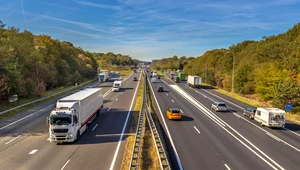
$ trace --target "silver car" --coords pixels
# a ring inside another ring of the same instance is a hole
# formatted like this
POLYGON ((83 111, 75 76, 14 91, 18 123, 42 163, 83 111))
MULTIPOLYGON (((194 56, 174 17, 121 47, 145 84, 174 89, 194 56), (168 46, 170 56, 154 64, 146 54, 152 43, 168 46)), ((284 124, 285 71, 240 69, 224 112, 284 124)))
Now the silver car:
POLYGON ((226 112, 227 111, 227 107, 225 103, 223 102, 214 102, 211 106, 211 108, 215 110, 216 111, 225 111, 226 112))

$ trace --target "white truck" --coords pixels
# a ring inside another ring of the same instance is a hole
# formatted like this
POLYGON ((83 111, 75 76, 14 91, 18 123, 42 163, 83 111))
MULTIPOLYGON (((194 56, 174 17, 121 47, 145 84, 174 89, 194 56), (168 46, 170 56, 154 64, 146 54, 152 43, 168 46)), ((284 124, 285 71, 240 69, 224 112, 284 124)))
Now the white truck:
POLYGON ((193 76, 189 75, 188 76, 187 84, 190 86, 194 87, 199 88, 202 82, 202 81, 201 77, 197 76, 193 76))
POLYGON ((113 84, 112 91, 117 92, 118 92, 122 89, 121 88, 122 81, 114 81, 113 84))
POLYGON ((276 127, 285 127, 285 117, 286 113, 284 110, 276 108, 264 108, 260 107, 258 108, 257 109, 254 118, 255 120, 261 124, 261 126, 276 127))
POLYGON ((61 99, 57 100, 56 106, 47 118, 47 123, 49 126, 49 136, 50 142, 58 143, 69 142, 73 142, 79 139, 80 137, 88 127, 89 124, 98 116, 100 111, 103 106, 103 97, 101 88, 88 88, 78 92, 61 99))
POLYGON ((100 72, 98 76, 99 78, 99 82, 106 82, 107 81, 109 77, 109 73, 107 72, 101 72, 101 74, 100 72))

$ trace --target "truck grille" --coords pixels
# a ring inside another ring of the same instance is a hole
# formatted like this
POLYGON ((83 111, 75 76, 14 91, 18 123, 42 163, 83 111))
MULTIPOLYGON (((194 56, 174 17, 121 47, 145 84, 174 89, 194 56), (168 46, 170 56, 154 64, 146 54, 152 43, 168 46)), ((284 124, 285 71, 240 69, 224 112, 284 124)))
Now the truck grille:
POLYGON ((68 129, 53 129, 53 132, 56 133, 67 133, 68 131, 68 129))

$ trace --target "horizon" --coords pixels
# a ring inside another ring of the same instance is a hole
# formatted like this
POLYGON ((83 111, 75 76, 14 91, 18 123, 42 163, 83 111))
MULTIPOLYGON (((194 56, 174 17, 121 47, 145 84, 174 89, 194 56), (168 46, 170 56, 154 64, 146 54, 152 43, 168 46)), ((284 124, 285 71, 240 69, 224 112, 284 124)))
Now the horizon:
POLYGON ((211 1, 203 0, 197 1, 187 0, 183 2, 179 0, 142 0, 138 1, 128 0, 104 0, 100 3, 93 1, 70 0, 53 2, 51 1, 37 1, 35 2, 23 0, 16 2, 17 1, 2 2, 0 9, 1 21, 8 26, 18 28, 22 31, 27 30, 36 35, 43 34, 49 35, 54 39, 71 42, 75 46, 91 52, 112 52, 117 54, 128 55, 133 58, 143 61, 150 61, 175 56, 197 57, 202 55, 207 51, 215 49, 228 48, 232 45, 248 40, 260 41, 263 36, 270 36, 280 34, 285 32, 299 22, 300 10, 300 2, 293 0, 252 1, 246 0, 235 2, 229 0, 223 1, 217 0, 211 1))

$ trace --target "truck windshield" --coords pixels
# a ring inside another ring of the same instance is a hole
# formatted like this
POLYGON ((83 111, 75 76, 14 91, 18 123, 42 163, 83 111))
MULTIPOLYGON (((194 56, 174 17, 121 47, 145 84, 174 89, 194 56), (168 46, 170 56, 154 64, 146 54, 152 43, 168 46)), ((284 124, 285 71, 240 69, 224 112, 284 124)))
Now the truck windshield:
POLYGON ((119 84, 114 84, 113 88, 114 87, 115 88, 119 87, 119 84))
POLYGON ((53 125, 68 125, 72 123, 72 119, 71 116, 63 115, 65 116, 51 116, 50 119, 50 124, 53 125))

